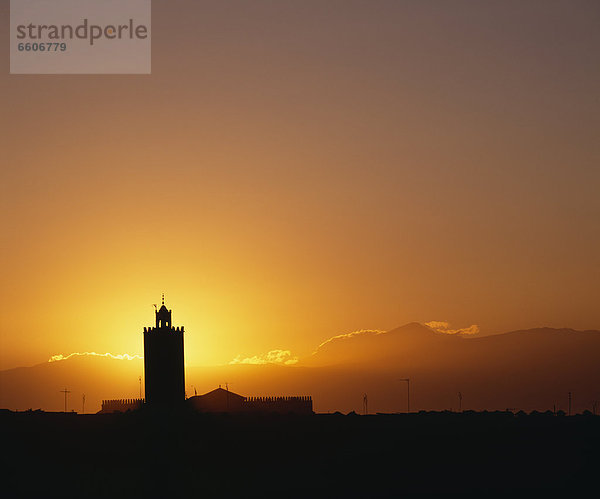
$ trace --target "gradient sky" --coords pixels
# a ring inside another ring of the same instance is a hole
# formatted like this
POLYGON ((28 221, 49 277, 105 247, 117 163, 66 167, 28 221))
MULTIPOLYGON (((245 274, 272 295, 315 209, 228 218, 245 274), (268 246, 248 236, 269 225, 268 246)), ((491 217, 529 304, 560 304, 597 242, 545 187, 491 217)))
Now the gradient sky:
POLYGON ((187 364, 225 363, 239 355, 250 357, 279 348, 304 356, 330 336, 363 328, 387 330, 411 321, 447 321, 456 328, 478 324, 483 334, 539 326, 600 329, 600 103, 600 4, 596 1, 262 1, 152 1, 152 75, 21 76, 8 74, 8 0, 0 2, 0 50, 1 284, 0 369, 45 362, 51 355, 85 351, 142 354, 142 327, 153 323, 153 306, 164 291, 176 325, 185 324, 187 364))

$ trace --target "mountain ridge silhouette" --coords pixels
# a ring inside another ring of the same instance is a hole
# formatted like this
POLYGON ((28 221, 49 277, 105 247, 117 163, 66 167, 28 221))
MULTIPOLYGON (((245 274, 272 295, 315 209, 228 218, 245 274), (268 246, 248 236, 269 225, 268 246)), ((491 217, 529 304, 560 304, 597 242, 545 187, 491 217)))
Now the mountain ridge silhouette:
MULTIPOLYGON (((290 395, 313 395, 316 411, 361 411, 363 393, 369 393, 369 407, 381 412, 403 411, 406 406, 405 386, 397 380, 409 377, 413 386, 411 407, 425 409, 445 409, 457 406, 456 395, 459 390, 464 393, 463 409, 504 409, 508 407, 543 410, 552 409, 555 403, 564 410, 567 391, 575 392, 574 410, 588 408, 590 401, 600 399, 600 366, 596 359, 600 347, 600 331, 563 328, 534 328, 480 337, 452 335, 436 332, 420 323, 409 323, 386 332, 361 334, 331 341, 312 355, 291 366, 272 364, 255 365, 187 366, 186 371, 186 389, 188 394, 207 392, 226 382, 234 392, 247 396, 290 395)), ((0 371, 0 408, 63 410, 64 398, 59 391, 66 387, 70 390, 69 407, 80 411, 82 395, 86 393, 86 411, 97 412, 102 399, 119 398, 137 398, 139 394, 138 376, 143 375, 143 361, 75 356, 69 359, 0 371)))

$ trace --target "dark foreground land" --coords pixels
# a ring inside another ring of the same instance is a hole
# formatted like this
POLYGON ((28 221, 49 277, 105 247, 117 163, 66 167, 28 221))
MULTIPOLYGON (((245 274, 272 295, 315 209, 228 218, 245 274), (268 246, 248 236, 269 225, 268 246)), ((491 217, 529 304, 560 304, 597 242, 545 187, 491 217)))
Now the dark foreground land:
POLYGON ((107 415, 88 415, 0 412, 2 497, 453 497, 554 497, 597 496, 600 459, 600 417, 588 415, 565 417, 546 415, 515 416, 509 413, 433 413, 367 416, 319 415, 314 416, 163 414, 134 413, 107 415))

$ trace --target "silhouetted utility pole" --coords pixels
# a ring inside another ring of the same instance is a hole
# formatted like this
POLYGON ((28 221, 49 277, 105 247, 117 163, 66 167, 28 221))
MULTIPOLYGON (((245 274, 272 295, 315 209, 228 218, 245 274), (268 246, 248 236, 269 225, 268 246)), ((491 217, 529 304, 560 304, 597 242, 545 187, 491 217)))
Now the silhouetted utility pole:
POLYGON ((139 384, 139 397, 141 400, 142 396, 142 377, 141 374, 138 378, 139 384))
POLYGON ((598 401, 597 402, 596 400, 591 402, 592 406, 592 411, 593 415, 596 415, 596 413, 598 401))
POLYGON ((227 382, 225 382, 226 392, 226 396, 227 410, 229 410, 229 392, 228 387, 229 383, 227 382))
POLYGON ((65 389, 60 391, 62 393, 64 393, 64 399, 65 397, 64 404, 64 411, 66 414, 67 410, 67 397, 68 393, 72 393, 66 388, 65 389))
POLYGON ((86 413, 85 412, 85 394, 83 394, 82 397, 82 414, 86 413))
POLYGON ((366 392, 363 396, 363 411, 366 416, 368 413, 368 398, 366 392))
POLYGON ((399 380, 407 382, 407 413, 410 413, 410 379, 408 378, 404 378, 399 380))
POLYGON ((569 417, 571 415, 572 399, 572 393, 570 392, 568 392, 568 413, 569 417))
POLYGON ((459 408, 459 412, 462 412, 462 393, 460 392, 458 392, 459 408))

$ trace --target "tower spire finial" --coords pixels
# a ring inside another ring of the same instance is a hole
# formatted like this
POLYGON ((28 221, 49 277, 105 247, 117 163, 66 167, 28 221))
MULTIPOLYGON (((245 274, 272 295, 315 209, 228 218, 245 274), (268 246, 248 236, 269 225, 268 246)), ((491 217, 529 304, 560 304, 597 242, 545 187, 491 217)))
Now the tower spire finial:
POLYGON ((164 305, 164 291, 162 294, 162 305, 164 305))

